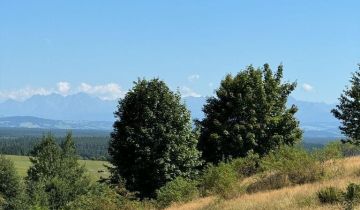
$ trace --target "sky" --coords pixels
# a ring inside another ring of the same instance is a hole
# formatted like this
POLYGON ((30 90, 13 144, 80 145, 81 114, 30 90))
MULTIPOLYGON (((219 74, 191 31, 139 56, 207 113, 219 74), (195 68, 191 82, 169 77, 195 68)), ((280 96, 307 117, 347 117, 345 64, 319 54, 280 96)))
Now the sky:
POLYGON ((258 0, 205 0, 121 1, 57 0, 51 1, 5 0, 0 2, 0 101, 8 99, 23 100, 37 94, 59 93, 64 95, 83 92, 109 100, 124 96, 138 78, 161 78, 174 90, 178 90, 185 96, 211 96, 227 73, 235 74, 250 65, 259 67, 268 62, 274 70, 280 64, 284 64, 284 81, 297 82, 298 86, 292 95, 299 100, 334 103, 348 83, 352 72, 357 71, 360 60, 360 1, 354 0, 341 1, 335 0, 274 0, 270 1, 258 0))

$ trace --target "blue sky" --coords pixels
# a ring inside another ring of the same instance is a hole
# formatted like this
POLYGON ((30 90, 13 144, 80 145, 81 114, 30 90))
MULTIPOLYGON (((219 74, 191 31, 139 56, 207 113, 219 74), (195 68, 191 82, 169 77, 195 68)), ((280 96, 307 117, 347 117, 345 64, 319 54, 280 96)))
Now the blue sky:
POLYGON ((348 81, 351 73, 357 70, 357 65, 360 61, 360 1, 312 0, 289 1, 285 0, 261 1, 257 0, 217 1, 206 0, 192 1, 181 0, 147 1, 37 1, 0 1, 0 101, 8 98, 23 99, 34 94, 48 94, 52 92, 67 94, 82 91, 109 99, 123 95, 138 77, 154 78, 159 77, 164 80, 174 89, 179 88, 185 95, 202 96, 212 95, 214 90, 227 73, 236 73, 248 65, 260 66, 267 62, 275 69, 278 64, 283 63, 285 70, 285 81, 298 81, 298 87, 293 96, 298 99, 312 101, 335 102, 348 81))

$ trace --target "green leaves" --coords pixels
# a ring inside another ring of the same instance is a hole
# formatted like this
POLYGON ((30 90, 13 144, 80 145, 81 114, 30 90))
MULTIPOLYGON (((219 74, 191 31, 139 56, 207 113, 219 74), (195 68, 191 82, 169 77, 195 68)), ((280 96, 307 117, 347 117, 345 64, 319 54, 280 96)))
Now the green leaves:
POLYGON ((76 149, 70 133, 66 136, 66 139, 60 146, 55 143, 54 138, 52 135, 44 136, 42 141, 34 149, 31 154, 33 156, 30 158, 32 165, 28 171, 28 175, 26 178, 28 194, 30 198, 31 205, 36 206, 43 206, 52 209, 61 209, 68 203, 76 199, 77 197, 86 193, 91 182, 85 174, 85 169, 77 161, 76 149))
POLYGON ((359 72, 355 72, 352 77, 351 81, 351 87, 347 88, 341 95, 339 99, 339 103, 336 108, 331 111, 335 117, 341 121, 342 125, 340 129, 344 135, 345 135, 349 138, 347 141, 354 144, 360 144, 360 111, 359 113, 360 107, 360 64, 359 66, 359 72))
POLYGON ((296 88, 296 83, 282 83, 283 67, 279 65, 277 73, 272 72, 268 64, 265 64, 263 69, 256 69, 250 65, 246 70, 240 72, 234 77, 231 75, 227 75, 216 92, 216 96, 208 99, 206 104, 203 109, 205 113, 205 119, 197 123, 201 134, 199 142, 199 149, 203 152, 203 157, 207 162, 218 163, 223 160, 239 157, 244 157, 248 152, 252 150, 256 153, 263 155, 283 144, 292 145, 299 141, 302 135, 298 122, 294 116, 297 110, 295 106, 287 109, 286 104, 289 94, 296 88))
POLYGON ((114 131, 110 142, 109 153, 112 156, 111 163, 116 167, 112 172, 113 181, 116 182, 116 177, 123 177, 126 181, 126 187, 131 191, 138 191, 140 197, 155 197, 155 191, 178 176, 189 178, 194 176, 198 173, 196 169, 200 164, 199 158, 200 154, 196 149, 197 141, 192 131, 190 114, 186 107, 181 101, 180 94, 171 92, 164 82, 158 79, 148 80, 138 80, 132 90, 128 92, 124 99, 119 102, 118 110, 114 113, 117 119, 114 125, 114 131))
POLYGON ((5 209, 15 209, 17 200, 20 197, 22 193, 23 187, 21 183, 21 179, 18 175, 15 168, 14 163, 9 160, 4 157, 5 156, 0 155, 0 209, 4 208, 5 209))

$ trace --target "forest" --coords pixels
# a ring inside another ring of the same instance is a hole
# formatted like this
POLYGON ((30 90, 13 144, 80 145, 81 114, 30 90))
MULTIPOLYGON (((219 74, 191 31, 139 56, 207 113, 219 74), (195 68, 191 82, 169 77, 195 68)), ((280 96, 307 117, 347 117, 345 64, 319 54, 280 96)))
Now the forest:
MULTIPOLYGON (((23 155, 27 156, 35 145, 37 145, 41 140, 42 136, 47 134, 50 131, 42 130, 31 135, 28 135, 28 130, 18 129, 11 129, 11 131, 8 131, 8 128, 0 128, 0 130, 8 132, 7 133, 6 135, 0 133, 0 154, 9 155, 23 155), (25 135, 19 135, 22 131, 25 135)), ((108 160, 109 156, 107 151, 108 143, 110 139, 109 135, 105 136, 104 132, 98 132, 102 135, 86 136, 83 134, 73 136, 77 152, 80 158, 86 160, 108 160)), ((58 144, 64 140, 64 136, 59 136, 59 135, 55 137, 55 140, 58 144)), ((66 133, 66 130, 64 130, 60 133, 66 133)))

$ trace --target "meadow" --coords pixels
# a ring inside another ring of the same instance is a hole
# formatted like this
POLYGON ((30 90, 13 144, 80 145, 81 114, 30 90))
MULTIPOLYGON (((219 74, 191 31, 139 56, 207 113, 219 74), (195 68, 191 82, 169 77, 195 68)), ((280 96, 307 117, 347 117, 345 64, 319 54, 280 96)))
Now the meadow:
MULTIPOLYGON (((85 166, 91 179, 95 181, 99 180, 101 177, 105 178, 109 176, 108 170, 107 169, 105 165, 109 165, 109 163, 105 161, 84 160, 80 160, 80 164, 85 166)), ((15 167, 18 173, 21 177, 25 177, 27 173, 28 168, 31 166, 31 163, 28 156, 5 155, 5 157, 13 161, 15 165, 15 167)))
MULTIPOLYGON (((337 165, 341 167, 336 176, 329 179, 324 179, 320 181, 312 183, 281 188, 282 189, 263 191, 250 194, 245 193, 234 198, 226 200, 213 196, 197 199, 187 203, 180 203, 174 204, 166 210, 243 210, 247 209, 258 210, 295 209, 312 209, 331 210, 344 209, 344 206, 339 204, 329 205, 325 205, 320 203, 317 197, 317 192, 324 187, 335 186, 344 189, 350 183, 359 183, 360 173, 360 157, 351 157, 338 160, 337 165)), ((237 184, 242 185, 246 182, 250 182, 255 177, 251 177, 241 181, 237 184)), ((359 209, 360 206, 356 206, 355 209, 359 209)))

